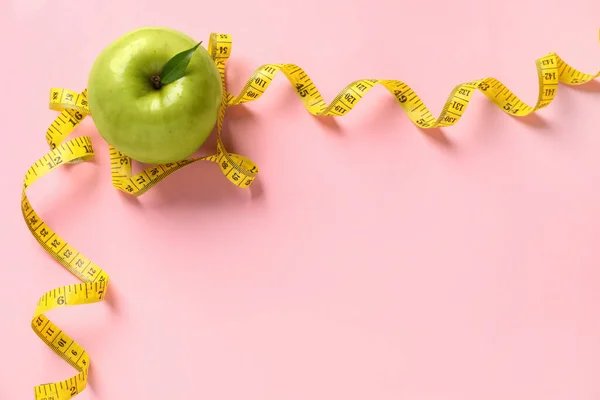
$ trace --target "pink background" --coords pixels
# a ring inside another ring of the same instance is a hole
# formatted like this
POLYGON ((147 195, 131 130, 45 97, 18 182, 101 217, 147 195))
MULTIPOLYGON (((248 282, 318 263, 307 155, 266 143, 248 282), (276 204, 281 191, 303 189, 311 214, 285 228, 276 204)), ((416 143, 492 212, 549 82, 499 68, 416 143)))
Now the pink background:
MULTIPOLYGON (((107 148, 88 117, 76 133, 92 135, 97 154, 96 161, 53 172, 28 191, 34 207, 58 233, 107 271, 113 280, 108 303, 52 311, 51 317, 90 352, 93 366, 89 388, 76 399, 115 400, 135 399, 286 400, 324 399, 431 400, 588 400, 600 398, 600 268, 600 83, 578 88, 560 87, 555 102, 534 117, 511 119, 477 92, 459 125, 437 131, 418 131, 383 88, 374 89, 349 115, 335 120, 316 119, 307 113, 282 74, 260 100, 228 111, 225 137, 230 149, 250 157, 262 168, 255 188, 249 191, 231 186, 214 164, 196 164, 174 174, 136 202, 111 187, 107 148)), ((233 34, 233 53, 228 65, 228 87, 236 94, 258 64, 291 62, 303 66, 328 100, 355 78, 396 78, 410 83, 436 115, 454 84, 487 76, 496 76, 532 105, 538 95, 535 59, 553 51, 579 69, 593 74, 600 66, 599 1, 434 1, 312 0, 280 2, 270 0, 186 1, 130 1, 2 0, 0 16, 3 131, 2 210, 2 250, 0 399, 33 399, 33 385, 68 378, 75 372, 36 337, 28 324, 38 298, 47 290, 77 281, 44 252, 27 230, 18 210, 22 180, 27 167, 47 151, 43 133, 56 115, 46 107, 50 86, 83 90, 90 66, 103 47, 124 32, 148 24, 177 28, 207 43, 211 31, 233 34)))

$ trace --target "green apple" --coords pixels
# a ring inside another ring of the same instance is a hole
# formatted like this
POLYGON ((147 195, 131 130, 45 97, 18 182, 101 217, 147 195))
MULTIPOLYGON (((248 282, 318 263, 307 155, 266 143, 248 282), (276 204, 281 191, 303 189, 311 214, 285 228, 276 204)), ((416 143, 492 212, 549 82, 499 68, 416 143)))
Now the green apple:
POLYGON ((155 164, 175 162, 189 157, 202 146, 214 128, 222 98, 222 84, 219 72, 214 61, 203 47, 199 46, 193 52, 183 75, 178 79, 163 85, 159 83, 164 65, 177 54, 195 47, 198 43, 184 33, 166 27, 143 27, 124 34, 102 50, 94 62, 89 74, 87 93, 90 112, 97 130, 106 142, 133 159, 144 163, 155 164))

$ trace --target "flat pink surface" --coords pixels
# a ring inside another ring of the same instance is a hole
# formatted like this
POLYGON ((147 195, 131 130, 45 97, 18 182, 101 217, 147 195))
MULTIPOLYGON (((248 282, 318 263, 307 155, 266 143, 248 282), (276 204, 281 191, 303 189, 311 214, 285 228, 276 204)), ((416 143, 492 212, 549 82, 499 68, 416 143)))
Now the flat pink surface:
MULTIPOLYGON (((88 350, 92 359, 90 386, 77 400, 175 399, 244 400, 372 399, 377 400, 597 400, 600 396, 600 83, 572 89, 561 84, 555 102, 534 117, 511 119, 477 92, 460 124, 433 133, 417 129, 383 88, 374 89, 350 114, 333 122, 307 114, 285 77, 280 74, 262 99, 228 111, 225 137, 230 149, 250 157, 262 168, 254 190, 237 189, 224 178, 215 164, 198 163, 174 174, 136 202, 111 187, 107 147, 89 117, 75 133, 91 135, 97 154, 96 161, 53 172, 28 191, 34 207, 59 234, 111 274, 110 302, 52 311, 53 320, 88 350)), ((0 9, 2 142, 2 285, 0 289, 0 400, 33 400, 33 385, 68 378, 75 372, 36 337, 29 325, 36 302, 45 291, 77 281, 44 252, 27 230, 19 209, 22 179, 27 168, 47 151, 43 133, 57 114, 46 107, 51 86, 83 90, 94 57, 117 36, 143 25, 162 25, 182 30, 207 44, 210 31, 233 34, 233 53, 228 65, 228 88, 236 94, 258 64, 291 62, 303 66, 328 100, 357 78, 393 78, 407 81, 437 115, 454 84, 487 76, 496 76, 532 105, 538 93, 534 60, 554 50, 574 67, 593 74, 600 66, 599 26, 600 4, 597 0, 555 2, 510 0, 500 2, 364 0, 244 1, 127 1, 3 0, 0 9)))

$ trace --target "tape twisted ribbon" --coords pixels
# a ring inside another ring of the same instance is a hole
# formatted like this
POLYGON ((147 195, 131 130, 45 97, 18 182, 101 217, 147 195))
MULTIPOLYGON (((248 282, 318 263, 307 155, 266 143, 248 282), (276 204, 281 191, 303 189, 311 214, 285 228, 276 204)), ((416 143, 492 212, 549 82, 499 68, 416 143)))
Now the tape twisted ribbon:
MULTIPOLYGON (((140 196, 167 176, 189 164, 199 161, 216 162, 227 179, 238 187, 250 187, 258 172, 258 168, 252 161, 241 155, 228 152, 220 139, 226 108, 256 100, 262 96, 278 72, 282 72, 290 82, 308 112, 316 116, 341 116, 346 114, 378 83, 392 94, 413 123, 424 129, 455 125, 462 116, 474 92, 478 90, 507 114, 522 118, 549 105, 556 95, 559 82, 571 85, 585 84, 600 76, 600 72, 592 75, 581 72, 569 66, 553 52, 535 61, 539 84, 538 99, 534 106, 527 105, 496 78, 483 78, 456 85, 449 95, 439 116, 435 118, 418 96, 406 83, 395 80, 363 79, 350 83, 327 105, 313 82, 299 66, 291 64, 265 64, 256 69, 239 94, 234 96, 226 91, 225 66, 232 49, 231 35, 212 32, 207 49, 219 69, 224 92, 217 123, 217 153, 204 157, 186 159, 175 163, 154 166, 132 176, 131 159, 110 145, 112 183, 114 187, 130 195, 140 196)), ((89 113, 85 89, 80 93, 66 89, 52 88, 50 94, 50 108, 60 113, 47 130, 46 140, 51 150, 38 160, 28 169, 23 182, 21 208, 26 224, 36 240, 54 259, 82 282, 53 289, 40 296, 31 323, 33 330, 46 345, 78 371, 76 375, 61 382, 41 384, 34 388, 35 400, 63 400, 72 398, 86 388, 91 357, 84 349, 49 319, 44 313, 54 308, 95 303, 104 300, 109 282, 108 274, 70 245, 45 223, 32 207, 26 195, 27 188, 40 178, 62 165, 88 161, 94 156, 90 137, 82 136, 64 141, 89 113)))

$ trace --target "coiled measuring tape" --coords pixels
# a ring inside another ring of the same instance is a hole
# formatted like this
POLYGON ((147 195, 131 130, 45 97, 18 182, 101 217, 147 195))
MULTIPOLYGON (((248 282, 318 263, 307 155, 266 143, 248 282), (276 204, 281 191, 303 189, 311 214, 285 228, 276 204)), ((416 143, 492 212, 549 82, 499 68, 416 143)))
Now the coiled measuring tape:
MULTIPOLYGON (((392 94, 413 123, 425 129, 454 125, 462 117, 474 92, 478 90, 507 114, 522 117, 548 106, 556 95, 559 82, 571 85, 582 85, 600 76, 600 72, 594 75, 583 73, 569 66, 553 52, 535 61, 540 85, 536 105, 528 106, 496 78, 485 78, 459 84, 452 90, 439 116, 435 118, 416 93, 404 81, 368 79, 354 81, 347 86, 327 105, 313 82, 299 66, 291 64, 265 64, 256 69, 237 97, 227 93, 225 81, 225 64, 231 53, 232 41, 229 34, 211 33, 207 50, 219 69, 223 87, 223 96, 217 122, 217 151, 213 155, 150 167, 132 176, 131 158, 110 146, 112 183, 115 188, 135 196, 140 196, 170 174, 189 164, 199 161, 216 162, 227 179, 239 187, 246 188, 251 185, 258 172, 257 166, 249 158, 226 151, 221 138, 222 125, 227 107, 256 100, 262 96, 278 72, 282 72, 292 85, 308 112, 316 116, 344 116, 376 85, 380 84, 392 94)), ((28 169, 23 183, 21 207, 26 224, 36 240, 54 259, 82 282, 53 289, 44 294, 37 303, 31 323, 33 330, 46 345, 79 372, 63 382, 41 384, 34 388, 35 400, 63 400, 72 398, 86 388, 90 361, 89 353, 43 314, 54 308, 95 303, 104 300, 110 282, 108 274, 68 243, 46 224, 33 208, 26 195, 27 188, 40 178, 64 164, 89 161, 94 155, 90 137, 82 136, 64 141, 85 117, 90 114, 85 89, 80 93, 60 88, 52 88, 50 94, 50 109, 61 112, 47 129, 46 140, 51 150, 37 161, 28 169)))

